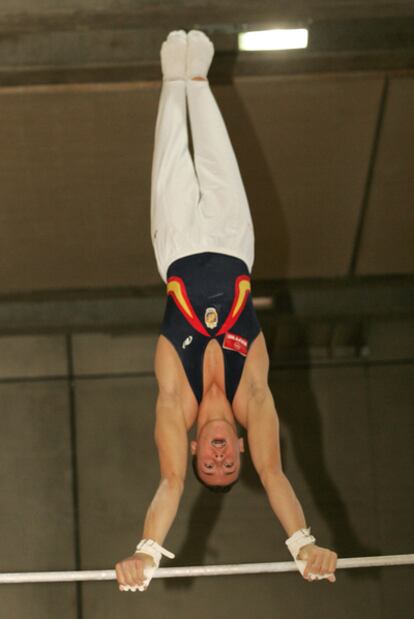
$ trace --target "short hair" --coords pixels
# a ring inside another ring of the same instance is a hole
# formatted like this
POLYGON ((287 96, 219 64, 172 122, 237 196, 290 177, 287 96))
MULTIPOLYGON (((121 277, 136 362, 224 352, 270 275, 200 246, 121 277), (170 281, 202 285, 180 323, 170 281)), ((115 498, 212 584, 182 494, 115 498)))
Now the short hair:
POLYGON ((228 493, 232 488, 238 481, 240 477, 238 477, 232 482, 226 485, 211 485, 205 482, 199 475, 197 468, 197 456, 194 454, 192 457, 192 467, 195 475, 198 481, 212 492, 217 493, 228 493))

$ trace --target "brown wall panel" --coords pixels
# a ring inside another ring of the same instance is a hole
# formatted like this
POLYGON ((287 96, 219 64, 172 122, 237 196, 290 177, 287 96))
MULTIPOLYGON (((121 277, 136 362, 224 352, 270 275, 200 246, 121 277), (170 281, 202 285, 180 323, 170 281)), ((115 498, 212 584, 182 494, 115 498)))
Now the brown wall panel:
POLYGON ((248 80, 238 83, 236 93, 227 91, 226 119, 231 126, 253 213, 257 237, 255 275, 259 277, 282 277, 339 276, 347 274, 361 205, 375 127, 383 78, 362 76, 329 76, 324 78, 272 79, 248 80))
POLYGON ((395 78, 390 83, 384 118, 382 127, 369 204, 366 216, 357 268, 357 274, 377 274, 413 273, 414 269, 414 158, 414 78, 395 78))
POLYGON ((88 88, 39 89, 28 93, 10 92, 0 97, 0 140, 2 152, 0 171, 0 292, 53 289, 123 286, 151 283, 158 280, 150 242, 149 219, 150 175, 158 87, 142 88, 138 86, 106 88, 95 87, 88 88))
MULTIPOLYGON (((0 141, 2 152, 0 168, 0 293, 68 289, 124 287, 159 283, 149 232, 150 185, 154 132, 160 83, 136 84, 45 87, 3 90, 0 100, 0 141)), ((252 210, 256 231, 256 261, 254 274, 258 277, 325 277, 347 274, 363 192, 382 85, 382 77, 356 76, 322 78, 246 79, 235 80, 235 86, 213 85, 213 89, 223 113, 239 162, 252 210)))

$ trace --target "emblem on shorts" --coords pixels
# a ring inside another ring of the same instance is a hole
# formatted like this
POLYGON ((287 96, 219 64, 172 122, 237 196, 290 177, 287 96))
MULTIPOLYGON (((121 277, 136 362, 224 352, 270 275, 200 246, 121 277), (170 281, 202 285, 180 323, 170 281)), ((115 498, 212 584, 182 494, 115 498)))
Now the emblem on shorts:
POLYGON ((191 344, 193 340, 193 336, 188 336, 184 341, 182 345, 183 350, 184 349, 191 344))
POLYGON ((204 321, 206 325, 209 329, 213 329, 217 326, 218 322, 218 315, 216 309, 213 307, 208 307, 205 312, 204 321))

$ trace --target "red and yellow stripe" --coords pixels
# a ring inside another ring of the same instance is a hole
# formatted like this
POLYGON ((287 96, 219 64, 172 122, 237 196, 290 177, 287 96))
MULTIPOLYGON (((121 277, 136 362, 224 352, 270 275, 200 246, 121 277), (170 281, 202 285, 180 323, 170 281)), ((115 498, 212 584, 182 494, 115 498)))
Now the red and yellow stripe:
POLYGON ((210 337, 210 335, 204 327, 195 312, 188 297, 188 296, 184 282, 180 277, 172 277, 168 279, 167 286, 167 295, 171 295, 176 304, 177 307, 190 324, 195 329, 204 335, 210 337))
POLYGON ((235 282, 235 293, 232 307, 227 318, 221 328, 216 335, 220 335, 227 332, 235 324, 243 310, 247 301, 251 289, 250 276, 242 275, 237 278, 235 282))

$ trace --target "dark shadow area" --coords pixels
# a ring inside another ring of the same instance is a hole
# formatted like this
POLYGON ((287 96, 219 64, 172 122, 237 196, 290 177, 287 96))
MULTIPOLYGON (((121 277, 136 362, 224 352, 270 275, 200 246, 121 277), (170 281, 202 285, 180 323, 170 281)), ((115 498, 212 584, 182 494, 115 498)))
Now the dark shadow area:
POLYGON ((230 72, 232 54, 224 54, 226 60, 220 64, 220 72, 215 83, 213 78, 212 88, 222 112, 235 152, 246 191, 254 224, 255 236, 255 259, 252 273, 253 281, 258 278, 269 277, 269 271, 272 278, 282 276, 287 272, 289 256, 289 236, 281 202, 274 181, 273 174, 269 168, 248 109, 239 94, 239 88, 243 87, 241 81, 237 87, 230 87, 233 81, 230 73, 224 74, 225 68, 230 72))
MULTIPOLYGON (((308 376, 310 372, 302 372, 302 380, 295 385, 295 389, 300 391, 300 406, 297 406, 298 399, 296 394, 294 406, 287 393, 282 395, 277 388, 277 373, 290 370, 282 368, 270 372, 269 383, 272 390, 280 422, 280 446, 281 458, 284 469, 290 455, 286 445, 286 433, 289 433, 296 460, 311 492, 312 498, 321 516, 326 522, 332 533, 333 542, 332 549, 336 551, 340 558, 382 555, 381 547, 367 545, 357 534, 351 520, 348 508, 341 495, 341 491, 334 482, 324 459, 324 431, 321 414, 308 376)), ((241 477, 241 482, 247 485, 255 493, 264 492, 251 460, 248 450, 246 448, 241 477)), ((349 577, 357 579, 379 579, 378 570, 348 570, 349 577)), ((316 543, 323 547, 330 547, 324 540, 318 537, 318 532, 313 523, 307 519, 307 524, 317 539, 316 543)), ((301 361, 305 365, 311 361, 301 354, 301 361)), ((244 441, 247 446, 247 436, 244 431, 244 441)), ((358 473, 350 471, 350 475, 358 473)), ((305 519, 307 514, 304 507, 305 519)), ((294 482, 290 480, 294 489, 294 482)), ((302 497, 298 496, 300 502, 302 497)))
MULTIPOLYGON (((209 539, 221 512, 223 502, 225 495, 212 493, 208 489, 201 487, 200 491, 194 504, 191 511, 187 535, 183 544, 177 553, 178 562, 174 564, 183 566, 196 565, 201 565, 205 563, 207 554, 214 560, 218 556, 218 552, 209 543, 209 539)), ((193 586, 194 582, 194 578, 180 578, 176 579, 166 579, 164 584, 167 589, 188 588, 193 586)), ((189 476, 193 473, 189 471, 189 476)))
MULTIPOLYGON (((324 456, 324 431, 321 412, 310 381, 310 369, 312 361, 306 348, 301 348, 300 359, 302 373, 301 382, 295 385, 295 405, 293 406, 287 393, 282 396, 277 390, 277 372, 290 370, 285 368, 271 370, 269 381, 273 393, 281 427, 281 440, 283 445, 283 433, 289 432, 296 460, 311 492, 312 498, 319 511, 320 516, 324 519, 332 533, 333 544, 332 549, 336 551, 339 558, 381 555, 380 546, 370 546, 359 537, 351 520, 348 508, 326 464, 324 456), (297 405, 299 399, 301 405, 297 405)), ((379 579, 379 572, 374 570, 348 570, 349 577, 356 579, 379 579)), ((294 315, 294 309, 290 300, 288 282, 283 293, 283 311, 294 315)), ((312 532, 317 539, 316 543, 323 547, 327 547, 323 540, 318 538, 318 531, 307 520, 307 525, 312 527, 312 532)), ((282 450, 282 462, 284 466, 290 453, 282 450)), ((349 475, 358 475, 358 469, 349 471, 349 475)))

